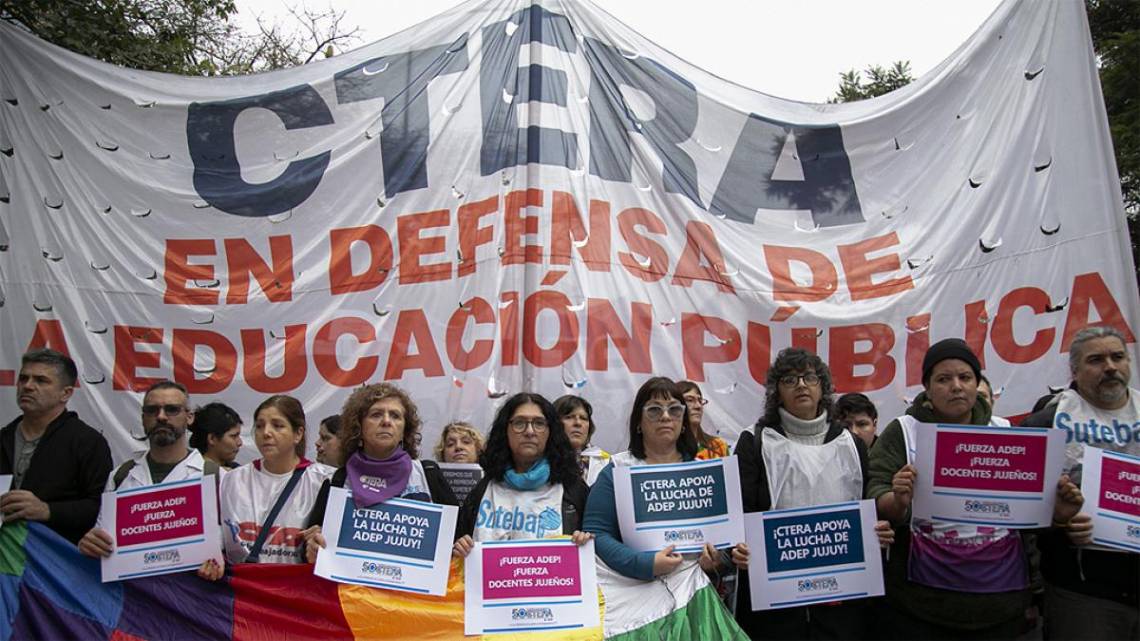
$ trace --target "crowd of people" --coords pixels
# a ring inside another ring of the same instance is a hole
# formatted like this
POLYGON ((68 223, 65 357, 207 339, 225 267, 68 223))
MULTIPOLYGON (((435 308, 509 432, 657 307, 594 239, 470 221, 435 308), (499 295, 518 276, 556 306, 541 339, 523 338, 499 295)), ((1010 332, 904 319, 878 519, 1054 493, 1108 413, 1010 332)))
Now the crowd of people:
MULTIPOLYGON (((995 395, 969 345, 957 338, 930 345, 922 364, 922 392, 881 429, 875 404, 860 392, 836 396, 825 360, 801 348, 783 349, 769 367, 759 419, 732 444, 707 432, 703 420, 706 401, 697 383, 652 377, 635 393, 629 415, 627 451, 611 454, 590 444, 597 431, 590 400, 572 394, 551 401, 537 393, 518 393, 503 401, 485 435, 478 427, 457 420, 445 426, 428 459, 421 456, 419 411, 408 391, 386 382, 353 390, 339 414, 319 421, 315 462, 306 458, 306 417, 301 400, 281 394, 264 399, 251 416, 258 458, 245 466, 234 462, 242 445, 243 421, 237 412, 219 401, 193 408, 186 388, 173 380, 156 383, 142 394, 141 421, 147 449, 114 466, 105 438, 66 407, 75 389, 77 366, 68 356, 45 348, 24 354, 16 385, 20 415, 0 431, 0 475, 12 475, 11 489, 0 497, 4 521, 41 521, 93 558, 111 555, 114 543, 98 517, 101 493, 205 476, 218 478, 224 563, 312 563, 326 542, 321 530, 331 487, 349 487, 357 508, 399 497, 459 505, 437 462, 479 464, 484 475, 460 507, 452 555, 463 558, 481 541, 569 536, 578 545, 594 540, 599 586, 644 587, 648 599, 661 578, 685 573, 716 586, 724 601, 717 623, 755 639, 1016 639, 1043 620, 1046 639, 1140 639, 1140 555, 1093 546, 1093 525, 1079 485, 1081 452, 1091 446, 1140 455, 1140 443, 1103 432, 1092 437, 1069 434, 1065 471, 1055 482, 1056 500, 1052 528, 1020 530, 911 518, 915 482, 914 441, 923 424, 1010 425, 992 412, 995 395), (874 528, 884 556, 885 597, 753 612, 747 573, 751 552, 743 541, 724 551, 707 544, 699 553, 680 554, 671 546, 656 552, 638 551, 622 542, 614 484, 614 467, 713 459, 735 453, 745 513, 873 498, 879 519, 874 528)), ((1093 417, 1103 425, 1140 425, 1140 400, 1130 387, 1130 360, 1124 335, 1109 327, 1095 326, 1077 332, 1070 345, 1070 387, 1045 397, 1021 425, 1053 428, 1058 415, 1093 417)), ((203 580, 220 580, 227 568, 211 560, 197 570, 203 580)))

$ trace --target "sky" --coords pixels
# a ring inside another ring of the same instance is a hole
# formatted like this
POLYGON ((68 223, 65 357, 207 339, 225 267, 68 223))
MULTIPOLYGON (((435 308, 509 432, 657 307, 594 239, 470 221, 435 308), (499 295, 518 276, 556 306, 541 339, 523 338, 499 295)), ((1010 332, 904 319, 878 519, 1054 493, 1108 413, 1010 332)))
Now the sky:
MULTIPOLYGON (((767 94, 805 102, 824 102, 837 91, 840 72, 875 65, 887 66, 897 60, 909 60, 915 78, 932 69, 968 39, 1001 2, 995 0, 707 0, 595 0, 595 4, 657 44, 684 59, 723 78, 767 94)), ((461 3, 452 0, 306 0, 311 9, 334 8, 345 12, 344 26, 360 26, 363 45, 416 24, 461 3)), ((276 0, 238 0, 239 18, 252 26, 255 17, 286 19, 286 5, 299 6, 299 2, 276 0)))

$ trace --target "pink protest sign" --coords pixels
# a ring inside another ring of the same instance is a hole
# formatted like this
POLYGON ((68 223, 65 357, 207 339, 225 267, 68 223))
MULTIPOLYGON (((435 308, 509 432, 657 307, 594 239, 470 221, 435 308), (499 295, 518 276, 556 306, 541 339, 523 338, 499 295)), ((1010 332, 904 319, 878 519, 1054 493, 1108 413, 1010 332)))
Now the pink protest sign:
POLYGON ((118 497, 115 506, 115 531, 117 547, 123 547, 200 535, 204 534, 202 491, 200 485, 184 485, 177 487, 118 497))
POLYGON ((1047 445, 1046 433, 1034 434, 966 431, 940 431, 937 435, 935 449, 934 487, 973 489, 1007 492, 1041 492, 1046 484, 1045 474, 1047 445))
POLYGON ((576 596, 581 594, 579 554, 577 549, 570 545, 555 548, 523 550, 518 548, 505 548, 486 547, 482 548, 484 581, 483 600, 505 599, 525 597, 544 598, 553 597, 576 596))
POLYGON ((1140 517, 1140 462, 1110 457, 1104 457, 1101 464, 1100 487, 1098 501, 1098 507, 1130 515, 1136 517, 1140 517))
POLYGON ((1064 451, 1064 432, 1049 428, 1018 428, 999 426, 928 424, 913 422, 905 433, 908 443, 914 446, 913 462, 917 472, 912 509, 914 519, 1015 528, 1046 527, 1051 521, 1056 496, 1055 485, 1060 477, 1064 451))

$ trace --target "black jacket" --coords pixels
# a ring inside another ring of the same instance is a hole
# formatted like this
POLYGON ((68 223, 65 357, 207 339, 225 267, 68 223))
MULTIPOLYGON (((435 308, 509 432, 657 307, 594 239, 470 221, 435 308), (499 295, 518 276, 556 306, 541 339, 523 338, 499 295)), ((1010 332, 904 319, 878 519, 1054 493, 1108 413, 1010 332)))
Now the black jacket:
MULTIPOLYGON (((436 504, 457 506, 458 502, 443 476, 436 462, 428 460, 420 460, 431 497, 431 501, 436 504)), ((342 466, 328 479, 321 486, 307 521, 307 527, 323 524, 330 487, 344 487, 347 476, 346 468, 342 466)))
MULTIPOLYGON (((112 468, 111 450, 102 434, 82 421, 74 411, 65 411, 48 426, 34 452, 20 489, 27 490, 49 505, 50 517, 46 524, 62 536, 76 543, 94 525, 99 512, 102 493, 112 468)), ((15 454, 15 432, 21 419, 17 418, 0 431, 0 474, 12 474, 15 454)))
MULTIPOLYGON (((1140 605, 1140 553, 1111 552, 1077 548, 1069 543, 1068 537, 1062 529, 1056 527, 1038 531, 1037 544, 1040 554, 1041 573, 1047 582, 1055 586, 1092 597, 1108 599, 1136 608, 1140 605)), ((1053 427, 1057 405, 1055 398, 1039 411, 1028 416, 1020 422, 1021 427, 1053 427)), ((1088 502, 1091 497, 1086 497, 1085 512, 1091 508, 1088 502)))
MULTIPOLYGON (((581 529, 581 525, 589 489, 584 480, 579 477, 571 484, 563 484, 563 491, 561 511, 563 534, 569 535, 576 531, 581 529)), ((466 535, 472 535, 476 524, 478 513, 478 507, 492 479, 485 475, 472 490, 460 510, 457 526, 456 538, 466 535)))

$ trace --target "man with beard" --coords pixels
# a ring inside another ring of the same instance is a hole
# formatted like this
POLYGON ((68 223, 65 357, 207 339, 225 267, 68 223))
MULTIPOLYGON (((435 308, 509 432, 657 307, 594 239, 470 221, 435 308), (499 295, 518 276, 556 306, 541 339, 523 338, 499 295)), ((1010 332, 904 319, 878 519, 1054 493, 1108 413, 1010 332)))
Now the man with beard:
POLYGON ((18 405, 23 414, 0 430, 0 475, 12 475, 11 491, 0 495, 0 509, 5 523, 20 520, 43 522, 62 536, 74 542, 95 523, 103 484, 111 468, 111 454, 105 438, 66 407, 75 389, 78 368, 70 357, 52 349, 36 349, 23 355, 16 386, 18 405))
MULTIPOLYGON (((1096 505, 1085 505, 1081 512, 1066 522, 1056 523, 1037 539, 1041 554, 1041 569, 1045 579, 1045 635, 1051 639, 1137 639, 1140 634, 1140 554, 1089 546, 1094 536, 1090 513, 1096 505)), ((1052 399, 1043 409, 1027 417, 1021 426, 1052 426, 1067 431, 1064 473, 1069 473, 1074 482, 1080 483, 1082 458, 1086 446, 1140 456, 1140 396, 1128 386, 1130 379, 1130 357, 1124 336, 1113 327, 1097 326, 1083 329, 1075 335, 1070 348, 1071 385, 1052 399)))
MULTIPOLYGON (((105 491, 122 490, 196 478, 206 475, 217 475, 219 467, 216 463, 204 459, 199 451, 189 447, 186 436, 188 428, 193 422, 194 416, 190 408, 188 392, 183 385, 165 379, 149 387, 144 395, 142 409, 143 440, 149 441, 149 449, 135 454, 116 469, 107 480, 105 491)), ((109 556, 113 547, 113 538, 97 523, 79 542, 79 551, 91 557, 109 556)))

